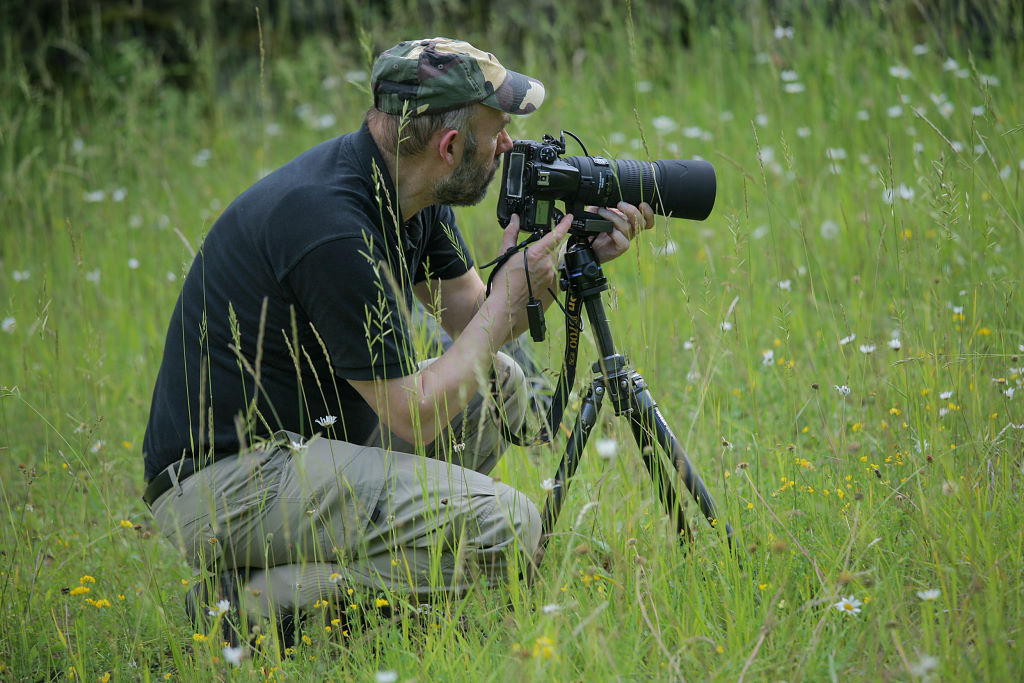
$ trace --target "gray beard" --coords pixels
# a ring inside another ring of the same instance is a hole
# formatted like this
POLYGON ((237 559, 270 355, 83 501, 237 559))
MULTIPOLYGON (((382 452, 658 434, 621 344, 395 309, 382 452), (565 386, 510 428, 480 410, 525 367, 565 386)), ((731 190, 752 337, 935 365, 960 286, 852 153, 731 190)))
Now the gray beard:
POLYGON ((483 200, 486 195, 488 187, 501 163, 496 163, 490 168, 484 163, 476 161, 478 147, 472 138, 467 138, 463 159, 449 177, 439 180, 434 186, 434 196, 437 203, 455 206, 472 206, 483 200))

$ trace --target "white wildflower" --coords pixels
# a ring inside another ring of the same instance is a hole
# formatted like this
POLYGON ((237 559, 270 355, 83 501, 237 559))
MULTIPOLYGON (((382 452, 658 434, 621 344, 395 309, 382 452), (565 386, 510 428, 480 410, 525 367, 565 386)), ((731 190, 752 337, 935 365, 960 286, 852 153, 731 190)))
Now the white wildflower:
POLYGON ((663 134, 672 132, 677 129, 677 124, 670 116, 659 116, 653 119, 652 123, 656 131, 663 134))
POLYGON ((774 362, 774 351, 770 349, 762 350, 762 364, 765 366, 771 366, 774 362))
POLYGON ((194 166, 201 167, 205 166, 212 156, 211 150, 207 148, 202 148, 192 157, 192 163, 194 166))
POLYGON ((9 334, 13 333, 16 327, 16 320, 13 316, 9 316, 4 318, 0 324, 0 329, 5 333, 9 334))
POLYGON ((850 333, 849 335, 840 339, 839 342, 840 345, 845 345, 850 343, 856 339, 856 333, 850 333))
POLYGON ((791 291, 792 284, 790 279, 786 279, 778 282, 778 286, 780 290, 787 291, 791 291))
POLYGON ((138 269, 141 265, 139 260, 133 257, 128 260, 128 267, 133 270, 138 269))
POLYGON ((230 603, 227 599, 219 601, 207 611, 210 617, 217 617, 227 613, 230 609, 230 603))
POLYGON ((936 588, 929 589, 923 590, 917 592, 917 596, 924 601, 933 601, 937 599, 941 594, 941 589, 936 588))
POLYGON ((852 615, 858 615, 861 611, 861 607, 863 603, 852 596, 843 598, 832 606, 845 613, 852 615))
POLYGON ((839 395, 844 397, 850 395, 851 391, 850 387, 844 384, 845 385, 834 385, 839 395))
POLYGON ((823 238, 829 240, 835 239, 839 234, 840 229, 838 223, 827 218, 820 226, 820 232, 823 238))
POLYGON ((900 350, 902 345, 901 341, 898 337, 894 337, 888 341, 888 345, 891 349, 896 350, 900 350))
POLYGON ((873 353, 876 349, 876 344, 861 344, 859 347, 859 351, 864 354, 869 354, 873 353))
POLYGON ((376 683, 396 683, 399 677, 397 672, 390 670, 384 671, 377 671, 375 677, 376 683))
POLYGON ((324 428, 335 424, 337 420, 337 417, 332 415, 327 415, 314 420, 318 425, 324 428))
POLYGON ((549 615, 557 615, 562 611, 562 607, 559 605, 554 603, 550 603, 543 606, 542 609, 543 613, 549 615))
POLYGON ((889 73, 892 77, 903 80, 912 78, 913 76, 912 72, 905 66, 901 64, 889 67, 889 73))
POLYGON ((542 481, 540 486, 542 490, 547 491, 553 491, 556 487, 556 480, 552 478, 549 478, 542 481))
POLYGON ((616 456, 618 449, 618 442, 613 438, 600 438, 595 443, 595 450, 600 458, 608 460, 612 459, 616 456))
POLYGON ((222 651, 222 655, 225 661, 226 662, 234 666, 239 666, 245 653, 245 649, 241 647, 237 647, 225 646, 222 651))

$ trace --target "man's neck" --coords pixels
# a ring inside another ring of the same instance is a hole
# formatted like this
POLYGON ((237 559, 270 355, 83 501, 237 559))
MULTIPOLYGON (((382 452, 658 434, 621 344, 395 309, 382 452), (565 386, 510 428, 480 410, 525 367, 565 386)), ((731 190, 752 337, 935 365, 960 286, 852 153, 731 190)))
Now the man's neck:
POLYGON ((378 134, 371 125, 370 132, 384 160, 395 187, 402 222, 409 220, 420 210, 435 203, 433 195, 433 171, 423 157, 403 157, 399 159, 385 150, 379 141, 378 134))

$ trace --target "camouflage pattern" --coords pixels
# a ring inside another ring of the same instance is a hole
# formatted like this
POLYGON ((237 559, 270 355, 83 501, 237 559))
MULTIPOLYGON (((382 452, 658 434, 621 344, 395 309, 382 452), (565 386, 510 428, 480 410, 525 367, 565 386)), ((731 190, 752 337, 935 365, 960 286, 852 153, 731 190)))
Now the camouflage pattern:
POLYGON ((482 51, 463 41, 439 37, 425 40, 404 41, 384 52, 377 59, 372 70, 371 79, 375 107, 387 113, 400 115, 406 105, 409 115, 416 116, 428 113, 440 113, 478 102, 490 107, 512 114, 527 114, 536 110, 543 102, 545 91, 542 82, 503 67, 493 55, 482 51))

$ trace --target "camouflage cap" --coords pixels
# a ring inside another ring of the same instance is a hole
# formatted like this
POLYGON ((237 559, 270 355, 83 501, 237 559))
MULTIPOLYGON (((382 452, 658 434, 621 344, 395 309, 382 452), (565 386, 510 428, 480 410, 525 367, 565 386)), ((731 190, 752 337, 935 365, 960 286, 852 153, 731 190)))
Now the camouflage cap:
POLYGON ((382 53, 374 63, 371 79, 375 107, 389 114, 401 114, 406 105, 411 116, 445 112, 473 103, 479 103, 512 114, 527 114, 536 110, 544 100, 545 90, 541 82, 503 67, 493 55, 482 51, 463 41, 438 37, 424 40, 404 41, 382 53))

